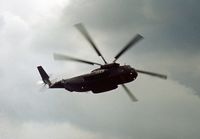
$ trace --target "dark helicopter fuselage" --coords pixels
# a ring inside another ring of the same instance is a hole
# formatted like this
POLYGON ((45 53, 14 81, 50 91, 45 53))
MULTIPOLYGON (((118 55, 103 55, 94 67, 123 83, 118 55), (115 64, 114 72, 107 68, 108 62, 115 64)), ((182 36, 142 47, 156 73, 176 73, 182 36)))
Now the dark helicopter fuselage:
POLYGON ((67 79, 64 79, 55 83, 50 86, 50 88, 65 88, 66 90, 80 92, 84 92, 91 91, 94 93, 99 93, 115 89, 119 86, 118 85, 130 82, 136 79, 137 75, 137 72, 132 68, 128 65, 121 66, 117 63, 113 63, 109 64, 103 65, 99 68, 94 70, 90 73, 67 79))

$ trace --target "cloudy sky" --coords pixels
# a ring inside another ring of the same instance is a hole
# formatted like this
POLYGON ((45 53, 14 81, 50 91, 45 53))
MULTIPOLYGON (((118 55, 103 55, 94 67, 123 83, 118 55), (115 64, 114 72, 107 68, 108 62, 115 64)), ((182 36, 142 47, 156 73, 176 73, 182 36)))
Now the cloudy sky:
POLYGON ((186 1, 180 0, 74 0, 0 0, 0 81, 1 85, 0 92, 0 139, 64 139, 68 138, 73 139, 85 138, 92 139, 100 139, 104 138, 113 139, 144 139, 148 138, 153 139, 166 139, 170 138, 177 139, 200 139, 200 115, 200 64, 199 66, 200 52, 199 42, 200 34, 200 12, 199 8, 200 2, 197 0, 186 1), (54 61, 52 55, 54 52, 58 52, 98 62, 103 62, 75 28, 73 25, 80 22, 84 23, 100 49, 108 61, 112 61, 116 54, 135 34, 139 33, 144 36, 144 39, 128 52, 119 59, 119 63, 128 64, 139 69, 143 69, 167 74, 169 78, 165 81, 144 75, 139 75, 136 81, 128 84, 127 85, 139 100, 137 103, 132 103, 125 93, 120 87, 116 90, 101 94, 95 95, 91 93, 82 94, 80 93, 70 93, 64 90, 49 90, 41 91, 40 87, 35 83, 41 79, 36 68, 40 64, 46 69, 48 73, 52 74, 52 79, 56 75, 60 77, 72 77, 76 75, 86 73, 98 66, 91 66, 70 62, 62 62, 54 61))

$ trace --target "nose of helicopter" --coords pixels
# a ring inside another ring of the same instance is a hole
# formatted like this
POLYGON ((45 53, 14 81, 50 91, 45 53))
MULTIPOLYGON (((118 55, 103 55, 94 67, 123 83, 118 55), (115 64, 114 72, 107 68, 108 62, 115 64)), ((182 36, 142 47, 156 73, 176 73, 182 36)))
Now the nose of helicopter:
POLYGON ((136 79, 138 75, 137 71, 135 69, 128 65, 125 66, 126 72, 126 78, 130 81, 132 81, 136 79))
POLYGON ((132 79, 133 77, 133 81, 134 80, 137 78, 138 74, 134 68, 130 68, 130 70, 129 74, 132 79))

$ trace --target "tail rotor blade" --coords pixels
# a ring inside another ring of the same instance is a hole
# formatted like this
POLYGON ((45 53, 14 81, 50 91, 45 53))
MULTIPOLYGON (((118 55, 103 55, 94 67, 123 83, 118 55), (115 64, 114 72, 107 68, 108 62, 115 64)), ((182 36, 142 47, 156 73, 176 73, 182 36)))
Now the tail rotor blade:
POLYGON ((130 98, 131 100, 135 102, 138 101, 137 99, 131 92, 123 83, 122 86, 127 94, 130 98))
POLYGON ((112 62, 114 62, 124 53, 138 42, 143 39, 143 38, 144 37, 139 34, 137 34, 128 44, 124 46, 122 50, 115 56, 115 60, 112 62))
POLYGON ((41 79, 40 81, 37 81, 36 84, 39 85, 44 85, 44 83, 41 79))
POLYGON ((100 65, 101 67, 101 64, 94 62, 89 61, 76 58, 75 58, 61 54, 54 53, 54 55, 53 55, 55 60, 69 60, 82 63, 93 65, 100 65))
POLYGON ((77 23, 79 24, 75 24, 75 26, 85 38, 91 45, 98 55, 98 56, 102 56, 101 57, 105 63, 106 64, 107 63, 105 59, 95 44, 93 40, 86 29, 82 23, 77 23))
POLYGON ((167 79, 167 75, 157 73, 146 71, 136 69, 137 72, 140 73, 152 76, 157 77, 163 79, 167 79))
POLYGON ((41 87, 39 89, 38 88, 39 92, 44 92, 47 88, 46 84, 42 81, 41 80, 36 82, 36 84, 41 87))

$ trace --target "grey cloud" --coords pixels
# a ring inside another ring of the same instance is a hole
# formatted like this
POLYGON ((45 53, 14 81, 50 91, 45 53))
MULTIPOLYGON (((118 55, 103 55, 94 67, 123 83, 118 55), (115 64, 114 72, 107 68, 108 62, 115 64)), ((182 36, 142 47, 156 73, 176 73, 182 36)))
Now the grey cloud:
POLYGON ((107 1, 87 1, 83 0, 79 3, 73 3, 71 7, 67 7, 63 14, 69 17, 65 19, 69 20, 74 23, 75 21, 88 23, 97 28, 101 27, 101 29, 106 30, 112 29, 112 31, 117 28, 119 29, 122 27, 126 27, 126 25, 133 25, 138 22, 137 21, 142 21, 139 19, 143 18, 143 15, 141 7, 143 6, 143 1, 121 1, 111 1, 113 0, 107 1), (136 21, 136 22, 133 22, 135 17, 136 21))
POLYGON ((174 1, 159 1, 155 0, 149 1, 144 0, 142 1, 132 1, 128 0, 124 1, 114 1, 110 0, 105 2, 106 1, 83 1, 75 3, 69 8, 68 6, 64 12, 64 19, 74 24, 76 22, 83 22, 94 28, 104 34, 111 33, 107 35, 118 37, 115 35, 121 33, 131 35, 131 33, 138 31, 145 34, 149 35, 148 32, 151 31, 151 36, 145 36, 151 38, 158 46, 154 49, 162 49, 164 48, 159 46, 165 44, 165 49, 178 49, 182 48, 182 50, 195 52, 196 49, 198 49, 199 39, 199 27, 198 27, 200 19, 198 9, 199 2, 195 0, 186 2, 180 0, 174 1))
MULTIPOLYGON (((14 41, 10 44, 5 43, 4 51, 8 52, 0 57, 5 61, 1 61, 1 65, 7 65, 3 67, 4 77, 0 79, 2 85, 0 92, 0 112, 10 120, 16 120, 18 125, 31 122, 44 124, 53 123, 53 125, 59 125, 63 123, 70 123, 94 133, 101 133, 107 136, 123 138, 199 138, 199 100, 194 94, 197 93, 189 87, 188 88, 172 80, 163 81, 141 75, 136 81, 128 85, 140 101, 137 103, 132 103, 121 88, 107 93, 96 95, 90 94, 70 93, 64 90, 48 90, 45 92, 39 92, 35 82, 40 79, 39 75, 35 67, 39 64, 44 65, 48 72, 61 72, 66 71, 69 78, 79 72, 86 72, 96 67, 85 67, 79 64, 63 63, 58 63, 52 60, 52 53, 56 51, 80 57, 85 57, 89 59, 98 58, 92 49, 76 30, 71 26, 75 23, 80 22, 84 22, 97 42, 100 49, 104 52, 106 56, 113 55, 137 32, 142 33, 146 39, 130 51, 120 59, 121 63, 126 61, 132 65, 142 68, 160 71, 170 71, 173 77, 182 80, 183 74, 188 72, 187 76, 191 75, 192 70, 182 63, 182 51, 172 51, 173 45, 169 39, 172 29, 169 34, 163 34, 169 25, 165 21, 171 22, 173 18, 163 19, 163 15, 168 11, 162 8, 157 9, 162 3, 154 7, 155 1, 121 1, 117 2, 113 1, 77 1, 66 7, 61 18, 45 19, 33 26, 29 26, 30 30, 23 29, 23 22, 17 22, 15 28, 19 27, 22 32, 17 32, 23 36, 17 39, 17 47, 14 47, 14 41), (29 42, 23 43, 23 37, 27 36, 29 42), (187 67, 185 71, 181 72, 183 67, 187 67), (9 65, 5 63, 9 61, 9 65)), ((186 61, 192 69, 197 68, 195 64, 191 63, 193 52, 187 53, 183 56, 189 55, 190 59, 186 61)), ((197 70, 193 76, 198 77, 199 72, 197 70)), ((14 38, 7 36, 6 42, 14 38)), ((165 4, 167 8, 172 4, 165 4)), ((178 50, 186 49, 177 47, 178 50)), ((13 30, 6 30, 12 33, 13 30)), ((184 81, 185 85, 189 81, 184 81)), ((18 130, 13 134, 18 134, 18 130)), ((175 43, 183 43, 179 41, 175 43)))
POLYGON ((199 28, 198 26, 200 22, 199 10, 198 5, 200 4, 199 1, 194 0, 190 1, 180 1, 182 0, 173 1, 169 0, 171 1, 153 1, 152 6, 152 8, 154 12, 154 14, 161 18, 162 22, 162 23, 158 29, 159 29, 158 34, 159 32, 159 39, 161 39, 161 37, 165 37, 164 43, 167 41, 173 48, 173 50, 180 49, 183 51, 187 51, 195 53, 197 51, 199 51, 199 46, 198 48, 199 42, 200 44, 198 37, 199 39, 200 34, 199 33, 199 28))

